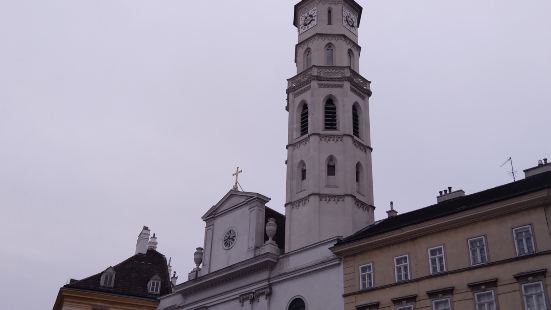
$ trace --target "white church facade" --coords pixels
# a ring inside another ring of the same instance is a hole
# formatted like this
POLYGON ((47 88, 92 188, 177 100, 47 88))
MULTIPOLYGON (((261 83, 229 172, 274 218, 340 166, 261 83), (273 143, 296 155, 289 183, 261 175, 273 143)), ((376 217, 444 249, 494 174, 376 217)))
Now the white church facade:
POLYGON ((343 268, 341 259, 333 254, 330 249, 338 239, 350 235, 374 222, 374 208, 369 113, 370 82, 359 74, 359 60, 361 49, 357 42, 362 9, 355 0, 304 0, 294 6, 294 24, 298 30, 295 60, 298 74, 289 79, 287 92, 288 130, 286 194, 285 216, 265 206, 270 199, 260 194, 240 191, 235 187, 202 217, 205 222, 204 247, 196 249, 195 258, 197 266, 189 275, 188 281, 175 286, 172 293, 161 297, 159 309, 208 310, 329 309, 343 309, 343 268))

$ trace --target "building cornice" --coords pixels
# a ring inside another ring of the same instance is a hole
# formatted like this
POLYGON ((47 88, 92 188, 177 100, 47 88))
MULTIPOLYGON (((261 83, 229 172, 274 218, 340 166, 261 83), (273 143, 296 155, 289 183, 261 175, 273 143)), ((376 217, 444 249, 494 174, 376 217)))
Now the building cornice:
POLYGON ((320 201, 329 202, 335 202, 344 201, 344 199, 348 197, 354 199, 356 206, 366 211, 370 209, 374 209, 376 207, 364 201, 357 196, 352 194, 339 194, 317 193, 310 193, 310 194, 295 200, 286 203, 285 206, 286 207, 298 208, 307 204, 310 198, 315 196, 319 197, 320 201))
POLYGON ((354 146, 361 150, 361 151, 365 153, 368 151, 373 152, 373 148, 362 140, 350 134, 346 133, 333 133, 331 134, 327 133, 310 133, 310 134, 300 137, 294 142, 286 145, 286 149, 289 149, 291 147, 297 149, 309 143, 312 137, 319 137, 320 141, 325 142, 343 142, 343 138, 346 137, 352 139, 354 146))
POLYGON ((84 303, 99 302, 112 305, 116 305, 122 309, 133 309, 137 306, 141 308, 146 307, 151 307, 151 309, 155 309, 159 303, 158 299, 154 299, 141 297, 136 297, 127 295, 115 294, 90 290, 70 288, 62 287, 59 292, 55 303, 53 309, 58 310, 62 309, 65 302, 77 303, 84 303))
POLYGON ((394 244, 400 243, 423 236, 440 232, 478 222, 495 218, 497 213, 501 216, 522 211, 528 209, 542 207, 550 204, 550 200, 548 190, 541 190, 536 192, 503 201, 496 202, 463 212, 457 213, 451 215, 430 220, 430 221, 409 226, 399 228, 386 233, 335 246, 330 249, 337 255, 342 256, 352 255, 394 244))

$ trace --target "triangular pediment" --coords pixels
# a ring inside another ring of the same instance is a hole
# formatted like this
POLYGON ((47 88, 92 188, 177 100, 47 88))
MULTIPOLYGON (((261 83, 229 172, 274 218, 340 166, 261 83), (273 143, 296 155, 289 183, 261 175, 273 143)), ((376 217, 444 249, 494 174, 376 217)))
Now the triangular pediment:
POLYGON ((209 209, 205 215, 201 218, 205 221, 218 215, 240 207, 246 205, 248 205, 257 201, 263 204, 267 203, 271 199, 261 194, 250 192, 245 192, 234 190, 230 190, 219 202, 209 209))

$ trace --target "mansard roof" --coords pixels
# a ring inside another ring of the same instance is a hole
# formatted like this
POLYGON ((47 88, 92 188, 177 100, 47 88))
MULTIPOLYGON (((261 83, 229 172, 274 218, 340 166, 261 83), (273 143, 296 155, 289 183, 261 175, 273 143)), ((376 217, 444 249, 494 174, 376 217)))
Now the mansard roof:
POLYGON ((102 272, 81 280, 71 280, 71 282, 63 287, 65 288, 99 292, 150 299, 156 299, 160 296, 171 293, 172 288, 166 259, 164 255, 155 250, 149 249, 146 254, 139 253, 112 267, 115 272, 114 284, 112 288, 104 287, 100 285, 100 280, 103 273, 102 272), (150 294, 148 291, 148 283, 154 276, 158 276, 161 280, 160 294, 150 294))
POLYGON ((354 234, 338 242, 336 246, 347 244, 363 239, 382 234, 435 219, 484 206, 493 203, 513 198, 545 189, 551 188, 551 172, 544 173, 511 183, 476 193, 446 201, 420 209, 382 220, 374 223, 354 234))
POLYGON ((223 207, 227 207, 228 210, 232 210, 246 204, 250 203, 255 200, 257 200, 264 204, 270 201, 271 199, 265 196, 258 193, 250 192, 244 192, 232 189, 216 204, 208 210, 202 218, 205 221, 218 213, 216 211, 227 210, 223 207), (231 204, 232 205, 227 204, 232 198, 236 198, 236 201, 231 204))

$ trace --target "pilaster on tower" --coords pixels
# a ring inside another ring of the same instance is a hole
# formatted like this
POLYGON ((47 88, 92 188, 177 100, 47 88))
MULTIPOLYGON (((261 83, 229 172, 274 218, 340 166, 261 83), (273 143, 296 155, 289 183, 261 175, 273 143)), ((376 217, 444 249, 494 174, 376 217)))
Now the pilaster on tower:
POLYGON ((295 60, 298 74, 288 80, 287 90, 289 119, 288 126, 286 204, 286 251, 290 251, 335 237, 349 235, 373 222, 374 207, 369 112, 370 82, 359 74, 359 60, 361 49, 358 43, 358 32, 363 8, 353 0, 303 0, 295 6, 294 23, 298 31, 298 43, 295 49, 295 60))

